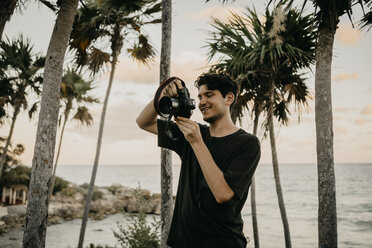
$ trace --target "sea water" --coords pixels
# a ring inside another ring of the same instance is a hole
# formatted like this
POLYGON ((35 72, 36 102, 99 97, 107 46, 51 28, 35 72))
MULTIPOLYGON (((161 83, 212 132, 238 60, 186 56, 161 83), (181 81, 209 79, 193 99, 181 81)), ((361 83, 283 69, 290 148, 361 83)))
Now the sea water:
MULTIPOLYGON (((337 164, 335 166, 339 248, 372 248, 372 164, 337 164)), ((318 240, 317 219, 318 206, 317 185, 317 170, 316 165, 308 164, 294 165, 280 164, 280 171, 281 182, 292 242, 292 247, 309 248, 317 247, 318 240)), ((256 195, 257 213, 260 242, 261 247, 268 248, 285 247, 283 228, 278 205, 272 165, 259 165, 256 172, 256 195)), ((99 166, 95 185, 108 186, 112 184, 119 184, 135 188, 139 185, 144 189, 148 189, 154 193, 160 193, 160 165, 145 165, 127 166, 99 166)), ((117 242, 113 235, 113 230, 117 230, 117 222, 125 223, 125 219, 120 213, 99 221, 89 220, 85 237, 85 244, 105 244, 114 246, 117 242)), ((78 240, 81 220, 75 220, 47 227, 47 247, 59 248, 76 247, 78 240)), ((78 184, 89 182, 92 170, 92 166, 60 166, 57 170, 57 175, 65 179, 78 184)), ((22 235, 22 230, 18 229, 0 236, 0 247, 21 247, 22 235)), ((249 196, 242 212, 244 223, 244 233, 251 240, 247 247, 253 247, 253 239, 250 200, 249 196)), ((173 192, 176 193, 180 165, 173 165, 173 192)))

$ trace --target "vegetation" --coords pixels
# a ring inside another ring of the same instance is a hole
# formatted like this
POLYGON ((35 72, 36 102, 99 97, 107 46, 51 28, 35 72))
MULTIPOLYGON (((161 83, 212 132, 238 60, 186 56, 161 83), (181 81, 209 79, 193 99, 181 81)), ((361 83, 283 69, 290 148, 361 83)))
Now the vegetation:
MULTIPOLYGON (((211 71, 228 73, 239 83, 237 101, 232 111, 232 119, 241 121, 244 110, 249 109, 254 117, 254 133, 257 133, 258 119, 261 113, 267 114, 264 123, 264 134, 269 133, 272 151, 273 166, 279 205, 285 233, 286 247, 291 247, 290 234, 282 192, 279 173, 279 168, 274 131, 274 116, 284 125, 288 124, 289 106, 294 103, 299 113, 301 113, 301 106, 306 106, 310 95, 303 77, 298 71, 308 68, 314 62, 315 56, 314 50, 315 46, 315 33, 312 28, 312 20, 310 16, 301 17, 300 12, 292 9, 282 10, 281 6, 277 6, 274 11, 266 10, 264 20, 260 19, 255 10, 247 8, 243 17, 233 13, 227 24, 214 18, 213 27, 217 30, 212 32, 208 45, 210 58, 220 54, 219 62, 212 66, 211 71)), ((254 235, 256 248, 259 243, 257 226, 254 226, 254 235)), ((253 223, 258 223, 253 214, 253 223)))
POLYGON ((69 69, 65 73, 62 78, 61 87, 61 105, 64 109, 63 115, 61 115, 59 119, 59 123, 61 123, 61 119, 64 119, 61 131, 59 143, 52 176, 51 183, 49 187, 49 195, 51 195, 53 191, 55 180, 56 169, 58 164, 65 127, 68 120, 71 112, 76 108, 76 112, 72 118, 81 122, 80 123, 90 126, 93 119, 86 105, 92 103, 97 103, 100 101, 98 99, 88 95, 91 90, 93 89, 92 85, 92 81, 85 81, 80 74, 73 70, 69 69))
POLYGON ((132 46, 126 50, 132 58, 141 63, 147 64, 153 59, 155 52, 148 39, 142 32, 142 27, 148 24, 155 24, 160 22, 160 20, 152 16, 161 10, 161 4, 155 0, 147 1, 140 0, 123 2, 105 0, 107 1, 90 2, 79 9, 76 17, 71 35, 70 48, 76 52, 76 62, 82 68, 87 67, 94 74, 98 73, 104 64, 110 64, 111 70, 102 110, 96 152, 91 179, 90 185, 86 199, 85 206, 78 247, 82 248, 88 216, 98 165, 101 147, 104 124, 107 107, 118 58, 125 46, 132 46), (106 49, 110 48, 110 52, 98 49, 98 44, 106 49), (133 35, 136 41, 133 45, 129 43, 133 35))
POLYGON ((39 95, 41 92, 41 84, 43 79, 40 73, 44 66, 46 58, 34 53, 33 48, 29 40, 24 40, 23 36, 19 36, 18 38, 11 41, 8 40, 0 41, 0 79, 1 87, 4 91, 0 94, 0 108, 2 109, 0 112, 0 118, 3 117, 11 116, 11 125, 5 146, 4 146, 2 155, 0 158, 0 181, 2 174, 2 168, 5 162, 5 156, 11 140, 14 130, 14 126, 21 109, 29 109, 29 116, 31 118, 37 109, 37 101, 29 108, 29 95, 34 94, 39 95), (10 108, 13 110, 11 114, 5 111, 10 108))
MULTIPOLYGON (((23 145, 17 144, 13 149, 10 143, 10 149, 7 150, 6 161, 3 167, 3 178, 0 182, 0 198, 1 196, 3 186, 8 187, 12 185, 19 184, 24 185, 28 187, 30 182, 31 172, 31 168, 26 166, 22 165, 21 161, 18 159, 20 155, 22 155, 25 149, 23 145)), ((69 186, 69 182, 59 177, 56 177, 56 181, 53 193, 60 192, 64 190, 69 186)), ((5 143, 5 139, 0 137, 0 151, 2 151, 5 143)))
POLYGON ((70 0, 68 1, 58 1, 60 6, 53 31, 50 41, 47 54, 44 73, 43 90, 40 112, 32 164, 32 170, 29 190, 29 194, 23 240, 23 247, 28 248, 45 247, 49 198, 48 186, 52 172, 54 157, 54 151, 56 140, 60 92, 60 84, 62 76, 63 65, 68 41, 71 31, 78 4, 78 0, 70 0))
POLYGON ((119 232, 114 231, 114 236, 115 236, 122 248, 160 248, 160 233, 161 221, 158 221, 154 218, 152 222, 148 222, 148 217, 145 212, 145 209, 148 208, 149 203, 147 199, 141 193, 140 188, 137 188, 134 193, 138 210, 138 214, 123 214, 126 220, 126 224, 122 224, 118 223, 119 232))

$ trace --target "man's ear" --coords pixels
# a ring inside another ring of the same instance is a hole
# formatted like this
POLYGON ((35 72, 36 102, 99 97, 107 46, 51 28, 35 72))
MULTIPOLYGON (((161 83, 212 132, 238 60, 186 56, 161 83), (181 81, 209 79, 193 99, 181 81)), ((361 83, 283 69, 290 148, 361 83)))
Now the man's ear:
POLYGON ((232 92, 228 92, 225 97, 225 99, 226 103, 230 105, 234 102, 235 98, 234 94, 232 92))

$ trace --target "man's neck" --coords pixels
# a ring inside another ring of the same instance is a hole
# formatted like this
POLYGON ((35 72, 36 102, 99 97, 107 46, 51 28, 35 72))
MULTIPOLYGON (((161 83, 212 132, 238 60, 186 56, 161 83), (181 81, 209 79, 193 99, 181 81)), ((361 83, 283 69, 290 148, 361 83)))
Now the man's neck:
POLYGON ((231 134, 239 130, 239 128, 235 126, 230 117, 225 117, 210 124, 210 135, 216 137, 223 137, 231 134))

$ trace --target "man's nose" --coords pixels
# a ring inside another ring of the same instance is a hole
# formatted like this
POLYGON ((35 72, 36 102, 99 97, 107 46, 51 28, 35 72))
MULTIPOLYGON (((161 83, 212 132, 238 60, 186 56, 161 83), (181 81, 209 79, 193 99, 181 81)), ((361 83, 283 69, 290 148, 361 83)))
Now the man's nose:
POLYGON ((199 103, 199 107, 200 107, 205 104, 206 104, 206 102, 205 97, 201 97, 199 103))

